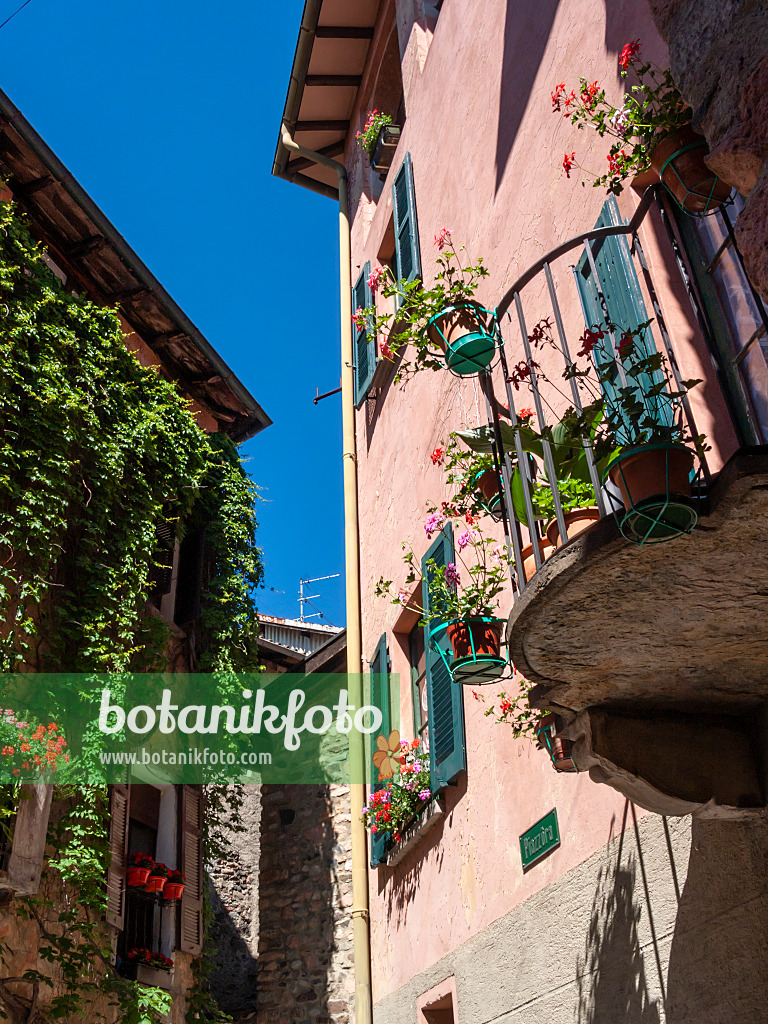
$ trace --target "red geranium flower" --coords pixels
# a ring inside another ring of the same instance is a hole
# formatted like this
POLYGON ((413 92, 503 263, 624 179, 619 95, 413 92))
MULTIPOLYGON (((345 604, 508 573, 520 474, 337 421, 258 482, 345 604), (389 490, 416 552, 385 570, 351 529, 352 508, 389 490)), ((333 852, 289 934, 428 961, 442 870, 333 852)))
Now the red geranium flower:
POLYGON ((640 44, 639 39, 626 44, 623 48, 619 57, 619 65, 623 71, 627 71, 635 56, 639 54, 640 48, 640 44))
POLYGON ((562 165, 567 177, 570 178, 570 171, 574 164, 575 156, 575 151, 570 154, 564 153, 563 163, 562 165))

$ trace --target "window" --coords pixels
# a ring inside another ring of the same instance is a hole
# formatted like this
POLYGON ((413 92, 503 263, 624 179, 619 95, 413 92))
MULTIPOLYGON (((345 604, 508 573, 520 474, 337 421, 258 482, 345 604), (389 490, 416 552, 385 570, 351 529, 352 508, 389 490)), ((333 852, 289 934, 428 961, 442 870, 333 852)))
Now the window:
POLYGON ((418 997, 417 1006, 418 1024, 458 1024, 457 1005, 457 994, 455 977, 451 976, 438 985, 418 997))
MULTIPOLYGON (((377 356, 375 335, 368 328, 367 324, 360 326, 355 320, 354 325, 353 352, 354 356, 354 405, 358 409, 365 399, 371 386, 376 367, 377 356)), ((359 309, 364 309, 372 305, 372 294, 368 282, 371 272, 371 266, 368 261, 364 267, 353 289, 352 300, 353 312, 359 309)))
MULTIPOLYGON (((377 733, 371 735, 370 756, 369 764, 370 772, 370 793, 374 793, 386 785, 378 780, 378 768, 373 763, 373 755, 376 749, 376 739, 378 735, 389 736, 392 726, 389 663, 386 634, 383 634, 378 643, 373 657, 370 663, 370 704, 382 712, 382 724, 377 733)), ((371 867, 377 866, 380 862, 386 846, 389 834, 382 832, 371 835, 371 867)))
MULTIPOLYGON (((649 319, 627 241, 624 236, 613 236, 591 244, 592 261, 586 250, 579 263, 576 275, 586 326, 610 322, 626 330, 632 331, 649 319)), ((651 409, 645 406, 631 420, 638 421, 651 414, 658 423, 661 418, 666 425, 671 425, 672 410, 668 402, 659 402, 651 409)), ((595 228, 622 224, 615 198, 611 197, 603 206, 595 228)), ((611 361, 615 374, 615 381, 602 383, 606 404, 610 405, 621 385, 615 361, 611 361)), ((650 393, 653 384, 664 383, 663 371, 657 371, 652 378, 644 373, 637 381, 643 388, 643 393, 650 393)), ((648 355, 656 350, 651 327, 645 330, 644 344, 648 355)), ((630 438, 636 431, 636 422, 629 422, 622 416, 623 424, 630 438)), ((597 348, 593 354, 599 360, 597 348)))
POLYGON ((107 922, 118 930, 117 955, 124 962, 131 948, 144 947, 170 956, 175 948, 196 955, 202 951, 202 788, 194 785, 171 786, 133 785, 118 784, 110 788, 110 844, 111 860, 107 878, 107 922), (186 877, 186 886, 179 906, 174 902, 155 901, 141 890, 127 889, 126 872, 130 855, 136 852, 143 852, 170 867, 178 867, 186 877))
MULTIPOLYGON (((692 273, 700 305, 705 313, 715 349, 735 405, 742 433, 750 443, 768 443, 768 314, 759 296, 754 292, 745 273, 734 235, 731 215, 725 207, 703 218, 685 216, 675 208, 675 216, 692 273)), ((745 203, 741 196, 734 194, 734 216, 738 215, 745 203)))
POLYGON ((412 164, 410 153, 406 153, 403 162, 392 186, 395 247, 393 267, 395 278, 411 281, 421 277, 422 272, 412 164))
MULTIPOLYGON (((432 790, 435 794, 454 780, 466 767, 463 691, 462 687, 454 683, 445 661, 430 642, 430 635, 440 623, 433 621, 424 630, 426 688, 428 709, 428 731, 432 790)), ((423 608, 428 611, 429 606, 428 581, 429 573, 428 562, 432 559, 437 567, 454 561, 454 549, 451 524, 449 522, 422 558, 423 595, 423 608)), ((438 646, 447 648, 449 642, 444 631, 437 639, 438 646)))
POLYGON ((412 704, 413 710, 413 735, 421 740, 425 751, 429 751, 428 710, 428 704, 426 680, 426 661, 425 632, 423 627, 416 625, 408 635, 409 661, 411 672, 412 704))

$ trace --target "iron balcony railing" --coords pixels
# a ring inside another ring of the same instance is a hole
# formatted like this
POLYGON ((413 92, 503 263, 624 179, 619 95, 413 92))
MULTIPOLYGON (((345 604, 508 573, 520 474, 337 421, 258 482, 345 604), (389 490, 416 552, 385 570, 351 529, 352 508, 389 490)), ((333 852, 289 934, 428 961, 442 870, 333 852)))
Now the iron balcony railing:
MULTIPOLYGON (((504 501, 501 512, 512 568, 512 582, 516 595, 522 594, 530 582, 523 571, 524 532, 529 538, 535 571, 544 563, 542 525, 536 514, 536 471, 551 489, 551 500, 560 538, 568 538, 569 533, 558 484, 557 461, 546 433, 570 404, 578 416, 584 412, 585 396, 578 375, 573 373, 578 339, 587 328, 601 322, 621 379, 617 388, 627 383, 621 368, 618 337, 610 325, 616 322, 616 297, 605 283, 607 270, 620 275, 641 314, 645 308, 657 351, 665 357, 678 392, 685 392, 680 366, 638 232, 654 206, 661 214, 672 243, 674 239, 655 187, 647 190, 630 223, 621 223, 615 205, 609 218, 614 221, 577 235, 544 255, 511 285, 496 309, 497 323, 504 340, 499 346, 499 358, 513 440, 508 425, 502 425, 490 371, 481 375, 495 467, 500 476, 504 501), (521 426, 533 420, 521 418, 522 401, 533 402, 537 435, 542 435, 537 464, 525 447, 521 426), (531 325, 549 321, 551 343, 547 350, 548 366, 540 369, 540 353, 533 350, 531 325), (518 515, 512 493, 512 478, 517 470, 519 477, 515 490, 519 509, 521 492, 526 516, 518 515), (522 353, 524 360, 510 368, 508 354, 511 350, 522 353), (524 366, 525 388, 515 370, 524 366), (585 288, 591 292, 590 303, 585 300, 585 288), (560 393, 552 389, 556 379, 560 393), (608 239, 621 240, 610 246, 608 239)), ((614 514, 621 505, 620 497, 600 477, 590 438, 580 439, 600 518, 614 514)), ((687 394, 679 400, 687 434, 695 439, 700 433, 687 394)), ((696 474, 706 487, 712 475, 702 451, 696 452, 696 474)), ((706 341, 708 332, 691 287, 688 291, 706 341)), ((690 284, 676 244, 672 252, 686 287, 690 284)))

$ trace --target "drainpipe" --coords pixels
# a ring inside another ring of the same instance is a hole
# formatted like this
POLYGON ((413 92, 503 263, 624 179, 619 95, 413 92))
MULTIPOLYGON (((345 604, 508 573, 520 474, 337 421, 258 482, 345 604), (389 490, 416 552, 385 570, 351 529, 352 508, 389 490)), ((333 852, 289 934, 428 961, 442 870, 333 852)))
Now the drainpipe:
MULTIPOLYGON (((345 538, 347 661, 349 703, 358 708, 363 705, 360 571, 359 566, 359 534, 354 393, 351 259, 347 172, 342 163, 307 149, 294 141, 285 123, 281 132, 282 144, 286 149, 314 162, 331 168, 338 175, 339 209, 339 267, 340 289, 343 477, 345 538)), ((366 833, 361 818, 364 801, 364 784, 354 780, 364 778, 365 756, 364 737, 353 733, 350 741, 352 874, 352 908, 355 978, 355 1024, 372 1024, 367 848, 366 833)))

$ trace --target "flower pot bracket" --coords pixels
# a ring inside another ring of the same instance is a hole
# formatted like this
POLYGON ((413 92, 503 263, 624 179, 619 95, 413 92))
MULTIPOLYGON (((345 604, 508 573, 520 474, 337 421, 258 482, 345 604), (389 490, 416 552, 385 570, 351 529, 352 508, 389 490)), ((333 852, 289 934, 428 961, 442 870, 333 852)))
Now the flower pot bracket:
MULTIPOLYGON (((670 453, 684 446, 659 443, 623 449, 609 461, 603 475, 603 484, 607 479, 611 469, 617 468, 630 502, 630 508, 617 515, 619 527, 623 536, 640 546, 647 544, 665 542, 691 533, 698 521, 696 502, 689 496, 673 493, 670 484, 670 453), (641 452, 652 450, 665 451, 665 491, 641 500, 635 500, 621 464, 626 459, 641 452)), ((699 467, 693 482, 698 483, 701 472, 699 467)))
MULTIPOLYGON (((674 162, 679 157, 689 151, 703 147, 708 150, 707 140, 703 138, 681 147, 671 154, 662 165, 659 176, 666 189, 683 212, 690 216, 705 216, 721 208, 724 204, 722 200, 716 196, 716 190, 720 180, 718 175, 714 173, 698 182, 692 183, 687 181, 680 175, 674 162), (680 184, 682 194, 682 198, 678 197, 664 182, 664 173, 668 168, 680 184), (703 202, 703 209, 697 209, 703 202)), ((731 203, 732 199, 728 199, 726 203, 731 203)))
POLYGON ((386 175, 392 164, 395 152, 399 143, 401 132, 400 126, 392 125, 383 125, 372 150, 370 160, 372 168, 382 176, 386 175))
POLYGON ((556 723, 553 715, 547 714, 540 720, 536 729, 536 735, 539 746, 547 751, 554 768, 561 773, 577 773, 579 770, 570 754, 571 746, 571 741, 567 738, 563 740, 557 737, 556 723))
MULTIPOLYGON (((429 638, 430 646, 442 660, 450 675, 453 682, 473 686, 489 684, 501 678, 508 664, 508 656, 496 656, 477 652, 474 637, 470 629, 470 639, 471 653, 464 658, 455 658, 450 645, 445 639, 447 629, 452 625, 473 622, 498 623, 503 631, 505 620, 492 617, 482 617, 478 616, 468 620, 453 620, 441 623, 430 630, 429 638)), ((503 638, 500 646, 507 647, 507 641, 503 638)))
POLYGON ((432 328, 441 338, 445 348, 442 355, 447 368, 455 375, 461 377, 475 375, 485 371, 492 365, 496 351, 502 342, 495 311, 489 310, 472 302, 458 302, 445 307, 428 321, 427 328, 432 328), (440 323, 447 315, 464 309, 469 310, 477 319, 477 330, 470 330, 465 334, 449 342, 440 323), (488 318, 486 326, 481 323, 477 313, 486 313, 488 318))

